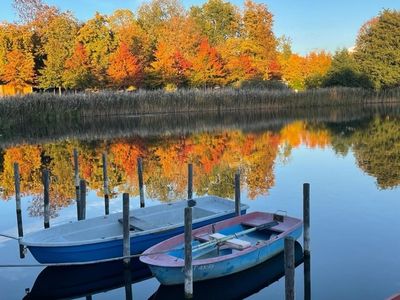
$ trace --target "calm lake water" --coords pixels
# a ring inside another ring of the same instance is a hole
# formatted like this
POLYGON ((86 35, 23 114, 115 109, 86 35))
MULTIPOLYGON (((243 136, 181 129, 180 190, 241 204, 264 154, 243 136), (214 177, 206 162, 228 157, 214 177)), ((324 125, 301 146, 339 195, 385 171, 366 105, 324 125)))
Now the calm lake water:
MULTIPOLYGON (((0 232, 17 236, 13 179, 13 162, 20 163, 24 233, 30 232, 43 228, 41 169, 48 168, 51 173, 51 226, 75 220, 76 216, 74 177, 72 152, 74 148, 78 149, 81 175, 89 184, 86 218, 104 215, 104 208, 101 154, 108 152, 110 186, 112 193, 110 213, 122 210, 121 194, 128 191, 131 195, 131 207, 139 207, 136 157, 143 157, 146 206, 186 198, 187 162, 194 164, 194 190, 197 195, 211 194, 229 198, 234 196, 233 180, 236 170, 240 168, 242 175, 242 201, 250 206, 249 211, 271 211, 283 210, 292 216, 302 218, 302 184, 309 181, 311 187, 311 282, 313 299, 384 299, 400 291, 400 234, 400 126, 400 113, 389 109, 383 111, 370 110, 333 112, 310 116, 264 116, 259 114, 187 117, 182 121, 180 116, 164 116, 164 121, 132 118, 65 126, 57 125, 55 129, 13 128, 15 134, 0 131, 0 232)), ((72 298, 92 295, 93 299, 125 299, 125 281, 130 275, 132 282, 133 299, 177 299, 183 295, 183 288, 162 288, 156 279, 148 277, 146 270, 135 269, 131 274, 123 273, 119 264, 90 268, 61 269, 43 268, 3 268, 4 264, 35 264, 35 260, 29 252, 21 260, 17 241, 0 238, 0 299, 22 299, 28 293, 27 299, 72 298)), ((284 299, 284 281, 280 269, 280 257, 238 276, 195 286, 195 297, 210 299, 230 299, 247 297, 251 299, 284 299)), ((304 299, 303 263, 296 268, 296 299, 304 299)))

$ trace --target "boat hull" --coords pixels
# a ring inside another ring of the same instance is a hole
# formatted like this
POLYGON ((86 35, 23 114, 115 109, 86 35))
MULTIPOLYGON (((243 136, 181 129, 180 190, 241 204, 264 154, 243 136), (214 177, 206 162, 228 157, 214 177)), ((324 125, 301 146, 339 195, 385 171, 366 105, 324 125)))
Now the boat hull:
MULTIPOLYGON (((193 266, 193 281, 202 281, 229 275, 242 271, 262 263, 284 250, 284 239, 279 239, 270 244, 232 259, 193 266)), ((175 285, 184 283, 184 272, 182 267, 167 267, 152 265, 148 264, 153 275, 164 285, 175 285)), ((286 235, 292 237, 296 240, 302 235, 302 228, 301 226, 286 235)))
MULTIPOLYGON (((123 243, 122 238, 103 242, 71 246, 27 246, 30 251, 37 261, 41 263, 56 263, 79 262, 87 262, 103 260, 123 256, 123 243)), ((176 228, 143 235, 135 236, 131 237, 131 255, 141 253, 150 247, 176 235, 183 233, 185 227, 181 226, 176 228)), ((193 228, 198 228, 210 224, 234 217, 235 213, 232 213, 198 222, 193 224, 193 228)), ((242 210, 242 214, 246 214, 246 210, 242 210)))

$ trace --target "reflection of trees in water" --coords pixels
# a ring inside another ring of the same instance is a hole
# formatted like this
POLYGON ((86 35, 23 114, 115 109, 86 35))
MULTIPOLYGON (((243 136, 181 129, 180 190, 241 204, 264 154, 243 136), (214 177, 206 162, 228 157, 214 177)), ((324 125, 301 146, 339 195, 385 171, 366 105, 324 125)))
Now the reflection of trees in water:
POLYGON ((389 118, 380 118, 376 117, 364 130, 356 130, 352 138, 353 148, 357 162, 361 169, 368 174, 376 178, 378 186, 383 189, 394 188, 400 184, 400 122, 397 118, 393 119, 389 118))
MULTIPOLYGON (((29 216, 34 217, 40 217, 44 215, 44 204, 43 197, 38 195, 35 195, 30 203, 29 207, 28 208, 29 216)), ((50 204, 50 218, 54 218, 58 216, 58 212, 59 207, 57 207, 56 201, 51 201, 50 204)))
MULTIPOLYGON (((1 186, 5 188, 4 199, 13 196, 14 188, 12 164, 17 161, 20 165, 21 180, 21 190, 24 195, 39 195, 43 193, 41 174, 43 168, 48 168, 51 174, 50 201, 55 209, 69 205, 75 196, 72 149, 77 148, 79 154, 80 176, 86 180, 90 189, 97 191, 98 196, 103 196, 102 152, 108 152, 108 165, 109 185, 112 197, 121 192, 128 192, 133 196, 138 196, 137 157, 143 157, 144 167, 144 179, 147 197, 168 201, 185 198, 187 194, 187 165, 190 161, 194 167, 194 190, 198 195, 211 194, 232 198, 234 194, 234 175, 237 170, 241 170, 242 186, 246 186, 249 198, 254 198, 261 194, 266 194, 274 184, 274 165, 278 157, 285 159, 291 153, 281 150, 299 146, 302 142, 310 147, 324 147, 330 141, 326 129, 311 129, 303 122, 297 122, 286 125, 281 131, 270 131, 247 133, 238 130, 224 131, 213 133, 202 132, 189 135, 167 136, 145 139, 137 137, 133 138, 82 142, 68 140, 40 145, 25 145, 6 149, 4 156, 4 171, 0 174, 1 186), (282 145, 288 145, 285 149, 282 145)), ((32 209, 33 214, 40 214, 39 205, 36 200, 32 209)))

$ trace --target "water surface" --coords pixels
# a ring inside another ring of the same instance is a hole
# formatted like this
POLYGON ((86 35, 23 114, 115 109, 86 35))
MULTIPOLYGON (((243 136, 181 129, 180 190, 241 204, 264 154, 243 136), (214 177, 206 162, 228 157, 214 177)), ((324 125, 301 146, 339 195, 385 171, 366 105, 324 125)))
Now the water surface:
MULTIPOLYGON (((194 164, 194 190, 196 195, 211 194, 229 198, 234 196, 233 182, 236 169, 241 171, 242 201, 250 206, 250 211, 272 211, 283 210, 295 217, 302 218, 302 183, 311 183, 311 263, 312 297, 316 299, 384 299, 400 290, 399 261, 400 243, 398 237, 400 202, 400 120, 395 110, 388 109, 383 111, 339 111, 312 115, 274 116, 257 113, 250 115, 191 116, 165 117, 164 122, 131 118, 108 120, 105 127, 99 123, 61 130, 36 131, 32 129, 13 128, 18 134, 4 135, 0 143, 0 232, 17 235, 12 164, 16 162, 20 163, 24 233, 43 228, 43 214, 41 172, 45 167, 51 171, 51 226, 75 220, 76 215, 72 149, 79 150, 80 176, 89 183, 87 218, 104 214, 101 154, 108 154, 110 187, 112 191, 110 212, 121 211, 121 193, 129 192, 131 196, 131 207, 138 207, 137 157, 143 157, 146 205, 179 200, 186 197, 187 162, 194 164)), ((0 268, 0 299, 21 299, 28 289, 43 283, 42 277, 50 272, 41 268, 0 268)), ((251 299, 284 299, 284 278, 268 278, 263 276, 272 266, 262 267, 240 277, 248 288, 247 293, 236 292, 251 299)), ((150 278, 132 285, 134 299, 161 299, 166 295, 176 295, 176 291, 160 289, 157 280, 150 278)), ((16 241, 0 238, 0 264, 36 264, 29 252, 24 259, 20 258, 16 241)), ((105 282, 102 289, 87 291, 95 299, 125 298, 124 275, 116 271, 115 284, 105 282)), ((303 299, 303 264, 296 267, 296 296, 303 299)), ((222 290, 227 288, 223 281, 217 281, 222 290)), ((206 290, 211 287, 202 284, 197 289, 206 290)), ((60 275, 60 281, 69 279, 60 275)), ((48 290, 56 286, 49 283, 48 290)))

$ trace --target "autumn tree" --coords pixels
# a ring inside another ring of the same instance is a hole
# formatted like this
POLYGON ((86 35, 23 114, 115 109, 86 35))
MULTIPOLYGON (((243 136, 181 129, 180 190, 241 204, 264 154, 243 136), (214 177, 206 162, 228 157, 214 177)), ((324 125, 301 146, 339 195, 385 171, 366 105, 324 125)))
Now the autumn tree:
POLYGON ((96 13, 94 17, 86 22, 82 28, 78 31, 77 41, 83 44, 87 52, 93 72, 99 87, 104 86, 107 82, 107 72, 110 55, 116 47, 115 46, 114 36, 111 30, 106 17, 98 13, 96 13))
POLYGON ((242 48, 243 48, 246 54, 253 58, 256 66, 263 75, 264 79, 268 79, 270 76, 270 70, 271 62, 276 60, 277 50, 276 52, 277 42, 272 30, 273 22, 273 16, 269 11, 265 4, 257 4, 251 0, 246 0, 243 17, 243 23, 242 36, 244 40, 242 48))
POLYGON ((151 38, 147 32, 141 27, 139 23, 136 19, 133 12, 127 9, 118 9, 108 18, 108 22, 111 30, 114 35, 115 42, 119 45, 123 43, 127 45, 131 53, 137 57, 139 61, 144 67, 150 64, 151 58, 152 60, 153 50, 151 42, 151 38))
POLYGON ((236 36, 240 26, 240 16, 235 6, 228 2, 221 0, 209 0, 200 7, 194 6, 190 8, 190 15, 200 29, 202 34, 207 37, 212 45, 217 45, 222 43, 229 38, 236 36))
POLYGON ((361 71, 368 76, 376 89, 394 87, 400 85, 400 41, 399 37, 400 33, 400 12, 395 10, 385 10, 380 13, 378 17, 371 20, 366 25, 362 26, 356 41, 355 55, 355 59, 359 65, 361 71))
POLYGON ((166 43, 160 42, 157 47, 155 54, 155 59, 151 66, 152 66, 154 72, 160 80, 160 84, 166 86, 171 85, 174 87, 178 87, 183 85, 187 82, 189 75, 191 65, 189 61, 185 59, 179 50, 175 49, 171 49, 166 43))
POLYGON ((34 78, 34 62, 33 57, 30 53, 24 52, 18 49, 14 49, 6 55, 6 62, 2 71, 1 80, 17 88, 17 89, 21 89, 29 84, 32 85, 34 78))
POLYGON ((131 86, 137 86, 141 79, 141 67, 136 57, 130 52, 128 47, 125 43, 121 43, 116 51, 111 55, 110 59, 110 63, 107 72, 111 79, 112 84, 117 87, 121 88, 121 87, 125 88, 131 86))
POLYGON ((203 87, 219 85, 224 83, 225 75, 224 65, 220 55, 215 48, 210 45, 207 39, 203 39, 200 44, 198 50, 196 57, 193 58, 192 63, 192 71, 191 82, 196 86, 205 86, 203 87))
POLYGON ((59 92, 61 93, 61 88, 63 85, 62 77, 66 60, 72 55, 74 42, 77 33, 78 27, 77 21, 69 14, 61 14, 53 19, 49 24, 44 34, 44 49, 46 53, 46 58, 44 62, 45 66, 40 72, 39 82, 41 87, 45 89, 50 88, 59 88, 59 92))
POLYGON ((307 88, 320 88, 323 84, 324 77, 330 68, 332 59, 330 54, 323 51, 318 52, 312 51, 306 55, 305 60, 304 79, 304 83, 307 88))
POLYGON ((81 90, 92 86, 94 81, 94 77, 91 71, 91 65, 88 56, 84 47, 81 43, 77 43, 74 51, 71 57, 66 60, 65 65, 65 70, 62 79, 64 83, 65 88, 75 89, 81 90))

